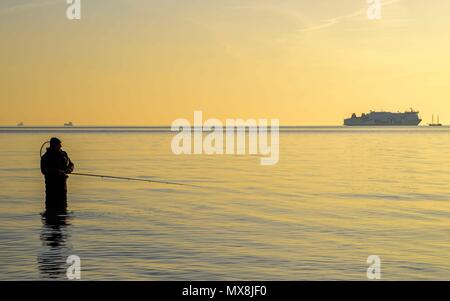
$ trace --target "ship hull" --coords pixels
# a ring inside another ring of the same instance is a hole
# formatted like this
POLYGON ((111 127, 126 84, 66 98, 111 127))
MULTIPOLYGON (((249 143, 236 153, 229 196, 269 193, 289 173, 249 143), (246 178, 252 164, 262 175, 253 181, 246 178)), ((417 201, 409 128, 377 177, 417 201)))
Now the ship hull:
POLYGON ((406 123, 387 123, 379 122, 381 123, 371 122, 359 122, 349 121, 345 121, 344 124, 346 126, 417 126, 419 125, 421 121, 412 122, 406 123))

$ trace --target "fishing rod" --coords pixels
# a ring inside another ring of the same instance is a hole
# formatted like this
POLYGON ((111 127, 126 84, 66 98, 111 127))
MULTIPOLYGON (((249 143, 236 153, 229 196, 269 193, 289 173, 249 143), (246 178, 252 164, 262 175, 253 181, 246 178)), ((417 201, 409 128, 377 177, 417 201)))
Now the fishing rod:
MULTIPOLYGON (((81 173, 75 173, 73 172, 69 174, 72 175, 88 177, 92 177, 101 178, 114 179, 121 180, 136 181, 152 183, 156 183, 163 184, 171 185, 186 186, 190 187, 201 188, 201 186, 199 186, 191 184, 180 183, 167 181, 157 180, 143 179, 137 178, 123 177, 104 175, 95 174, 81 173)), ((47 141, 42 144, 42 145, 40 149, 40 156, 42 159, 42 151, 45 145, 51 142, 47 141)))
POLYGON ((187 186, 192 187, 201 188, 200 186, 189 184, 173 182, 157 180, 143 179, 138 178, 120 177, 116 176, 100 175, 96 174, 76 173, 70 173, 70 175, 75 175, 79 176, 92 177, 102 178, 113 179, 123 180, 136 181, 146 182, 164 184, 170 185, 187 186))

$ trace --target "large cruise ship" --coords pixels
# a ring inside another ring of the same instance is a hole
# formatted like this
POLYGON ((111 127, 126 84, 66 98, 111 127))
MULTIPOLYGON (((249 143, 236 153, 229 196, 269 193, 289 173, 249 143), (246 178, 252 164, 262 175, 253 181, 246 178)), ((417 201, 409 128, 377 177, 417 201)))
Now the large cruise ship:
POLYGON ((344 125, 349 126, 416 126, 420 124, 422 120, 419 116, 419 112, 412 109, 410 111, 393 113, 391 112, 382 112, 370 111, 370 113, 363 113, 359 118, 354 112, 351 118, 344 119, 344 125))

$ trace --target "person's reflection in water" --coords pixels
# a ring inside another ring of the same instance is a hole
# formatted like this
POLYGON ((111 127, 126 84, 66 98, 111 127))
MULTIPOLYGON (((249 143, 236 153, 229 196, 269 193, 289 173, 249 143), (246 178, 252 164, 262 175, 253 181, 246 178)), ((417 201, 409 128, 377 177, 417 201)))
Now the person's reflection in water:
POLYGON ((69 255, 70 245, 69 241, 70 235, 70 217, 65 206, 57 208, 50 208, 47 206, 46 210, 42 215, 42 220, 43 224, 40 236, 40 239, 42 243, 43 250, 38 257, 38 262, 41 278, 46 279, 66 279, 66 270, 68 266, 65 261, 69 255))

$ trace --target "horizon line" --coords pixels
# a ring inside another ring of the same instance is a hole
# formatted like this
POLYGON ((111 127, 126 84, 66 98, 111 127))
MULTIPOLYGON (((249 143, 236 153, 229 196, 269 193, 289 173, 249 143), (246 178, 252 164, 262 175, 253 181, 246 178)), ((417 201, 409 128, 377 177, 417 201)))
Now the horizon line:
MULTIPOLYGON (((0 128, 28 129, 37 128, 44 128, 67 129, 72 129, 76 128, 80 129, 85 128, 158 128, 171 129, 172 125, 90 125, 74 125, 70 126, 58 125, 0 125, 0 128)), ((347 126, 343 124, 298 124, 294 125, 278 125, 279 128, 305 127, 406 127, 404 128, 413 127, 428 127, 430 124, 420 124, 416 126, 398 125, 385 125, 379 126, 375 125, 359 126, 347 126)), ((259 127, 259 125, 255 126, 242 126, 248 128, 252 128, 259 127)), ((204 125, 200 126, 193 126, 192 124, 191 128, 197 128, 204 127, 204 125)), ((224 128, 227 128, 226 124, 221 126, 224 128)), ((272 127, 270 124, 264 127, 272 127)), ((448 126, 447 124, 442 126, 448 126)), ((240 126, 234 126, 235 128, 240 126)))

